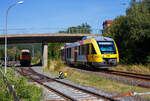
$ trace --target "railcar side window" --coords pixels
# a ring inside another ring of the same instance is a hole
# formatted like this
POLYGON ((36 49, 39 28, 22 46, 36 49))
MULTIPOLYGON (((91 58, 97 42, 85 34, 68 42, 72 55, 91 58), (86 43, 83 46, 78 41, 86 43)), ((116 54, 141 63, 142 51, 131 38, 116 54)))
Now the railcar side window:
POLYGON ((84 45, 84 55, 86 55, 86 45, 84 45))
POLYGON ((91 45, 92 47, 91 46, 92 50, 92 54, 96 54, 96 52, 93 45, 91 45))
POLYGON ((67 48, 67 58, 71 58, 71 48, 67 48))
POLYGON ((67 57, 67 49, 65 49, 64 53, 65 51, 65 57, 67 57))
POLYGON ((89 44, 87 44, 86 47, 86 55, 89 55, 89 44))
POLYGON ((83 55, 87 54, 86 53, 86 47, 87 46, 83 45, 83 55))
POLYGON ((84 53, 84 48, 82 44, 81 46, 81 55, 85 54, 84 53))
POLYGON ((89 44, 85 44, 87 45, 83 45, 79 46, 79 55, 88 55, 89 53, 89 44))
POLYGON ((81 49, 79 45, 78 49, 79 55, 81 54, 80 49, 81 49))
POLYGON ((68 47, 67 49, 67 59, 68 57, 68 47))
POLYGON ((71 48, 69 48, 69 58, 71 58, 71 48))

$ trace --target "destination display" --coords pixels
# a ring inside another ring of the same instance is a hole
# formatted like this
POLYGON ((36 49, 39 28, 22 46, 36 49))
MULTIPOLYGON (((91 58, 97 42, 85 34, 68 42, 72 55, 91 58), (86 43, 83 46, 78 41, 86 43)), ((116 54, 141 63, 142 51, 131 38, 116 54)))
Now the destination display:
POLYGON ((112 45, 114 43, 110 42, 100 42, 97 44, 102 45, 112 45))

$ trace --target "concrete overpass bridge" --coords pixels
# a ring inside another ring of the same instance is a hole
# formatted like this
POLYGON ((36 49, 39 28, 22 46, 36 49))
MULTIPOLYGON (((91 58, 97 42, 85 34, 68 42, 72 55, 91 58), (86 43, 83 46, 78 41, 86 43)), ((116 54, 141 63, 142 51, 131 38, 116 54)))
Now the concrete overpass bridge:
MULTIPOLYGON (((88 36, 101 36, 98 34, 65 34, 61 33, 55 34, 48 33, 46 34, 42 33, 44 34, 8 34, 7 37, 7 43, 10 44, 14 44, 29 43, 42 43, 42 47, 43 61, 43 65, 44 67, 47 66, 48 54, 48 43, 58 42, 62 42, 66 43, 75 42, 82 39, 83 37, 88 36)), ((4 44, 5 42, 5 35, 0 35, 0 44, 4 44)))

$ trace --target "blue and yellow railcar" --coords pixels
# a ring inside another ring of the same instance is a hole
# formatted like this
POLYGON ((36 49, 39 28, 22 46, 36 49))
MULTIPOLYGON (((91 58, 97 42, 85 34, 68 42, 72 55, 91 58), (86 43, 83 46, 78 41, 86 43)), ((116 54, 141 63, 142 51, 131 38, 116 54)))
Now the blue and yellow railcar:
POLYGON ((117 66, 117 65, 119 62, 119 55, 117 47, 115 42, 112 38, 101 36, 94 36, 96 37, 90 36, 86 36, 88 37, 83 37, 82 40, 74 43, 69 43, 62 47, 61 52, 61 56, 62 60, 66 62, 67 64, 80 65, 86 65, 98 68, 109 68, 117 66))

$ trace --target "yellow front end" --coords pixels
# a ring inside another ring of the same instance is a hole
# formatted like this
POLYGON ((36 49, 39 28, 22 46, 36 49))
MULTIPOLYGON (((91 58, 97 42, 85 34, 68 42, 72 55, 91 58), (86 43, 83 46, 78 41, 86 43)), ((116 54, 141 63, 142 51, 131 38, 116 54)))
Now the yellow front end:
POLYGON ((89 49, 88 62, 97 67, 103 67, 107 68, 108 65, 108 67, 112 66, 116 66, 119 62, 119 56, 117 47, 114 41, 113 41, 115 46, 116 54, 102 54, 98 45, 96 41, 97 40, 91 39, 90 40, 90 41, 88 39, 88 42, 91 42, 90 47, 89 45, 89 49), (95 50, 95 54, 92 53, 92 44, 95 50))

